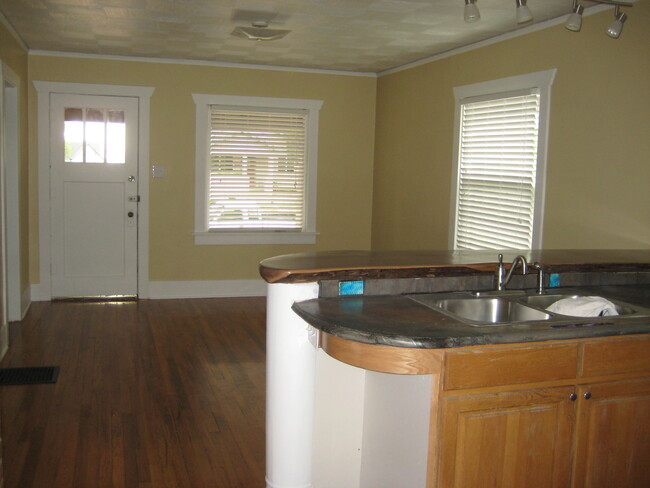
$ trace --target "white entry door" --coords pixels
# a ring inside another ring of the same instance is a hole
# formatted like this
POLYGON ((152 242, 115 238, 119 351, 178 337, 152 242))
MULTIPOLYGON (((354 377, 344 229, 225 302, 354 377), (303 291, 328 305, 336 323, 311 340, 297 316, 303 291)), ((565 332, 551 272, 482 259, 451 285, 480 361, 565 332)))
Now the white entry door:
POLYGON ((50 131, 51 273, 52 297, 137 296, 137 277, 138 147, 138 99, 130 97, 52 94, 50 102, 50 131))

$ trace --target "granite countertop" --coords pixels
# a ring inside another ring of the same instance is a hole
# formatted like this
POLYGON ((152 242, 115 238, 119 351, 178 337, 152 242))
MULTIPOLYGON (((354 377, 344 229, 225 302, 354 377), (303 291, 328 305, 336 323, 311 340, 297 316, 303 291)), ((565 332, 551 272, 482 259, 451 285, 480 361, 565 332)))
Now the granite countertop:
POLYGON ((550 273, 589 271, 607 271, 612 272, 635 271, 650 271, 650 250, 533 250, 519 251, 507 250, 499 251, 337 251, 291 254, 278 256, 263 260, 259 267, 261 276, 269 283, 295 283, 314 282, 322 280, 356 279, 415 278, 450 276, 462 276, 488 274, 493 274, 499 252, 504 253, 504 262, 507 267, 516 255, 523 254, 529 263, 538 262, 543 264, 546 271, 550 273))
POLYGON ((348 340, 370 344, 377 344, 411 348, 447 348, 477 345, 517 343, 650 333, 650 285, 608 286, 574 288, 567 290, 560 288, 552 289, 548 293, 577 292, 608 297, 633 305, 642 313, 612 317, 582 318, 565 318, 551 323, 544 321, 481 327, 470 326, 452 317, 413 300, 409 295, 387 296, 355 296, 314 299, 295 303, 292 309, 308 323, 326 333, 348 340))

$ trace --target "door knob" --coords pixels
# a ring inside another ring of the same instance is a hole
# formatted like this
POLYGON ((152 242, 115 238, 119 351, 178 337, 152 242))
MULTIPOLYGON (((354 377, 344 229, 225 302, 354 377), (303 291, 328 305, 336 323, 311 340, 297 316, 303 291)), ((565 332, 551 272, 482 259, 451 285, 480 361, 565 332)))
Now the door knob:
POLYGON ((590 399, 592 395, 591 394, 591 393, 587 391, 588 392, 585 392, 583 396, 586 400, 590 399))
POLYGON ((569 397, 571 401, 575 401, 577 398, 577 397, 576 393, 571 393, 569 397))
POLYGON ((135 176, 131 175, 128 177, 128 181, 130 182, 134 182, 135 180, 135 176))
POLYGON ((134 217, 134 213, 133 211, 129 211, 127 214, 128 217, 130 218, 134 217))

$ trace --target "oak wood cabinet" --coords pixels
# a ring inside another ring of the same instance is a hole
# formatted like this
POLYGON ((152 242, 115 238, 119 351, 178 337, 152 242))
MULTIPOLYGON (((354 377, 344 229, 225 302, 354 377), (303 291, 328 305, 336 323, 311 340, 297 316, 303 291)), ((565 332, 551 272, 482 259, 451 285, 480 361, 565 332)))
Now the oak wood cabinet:
POLYGON ((551 488, 638 488, 650 485, 650 338, 643 337, 582 340, 549 344, 474 348, 447 352, 443 361, 441 387, 432 409, 431 450, 429 461, 429 487, 434 488, 530 487, 551 488))
POLYGON ((363 344, 322 334, 321 346, 330 356, 360 368, 392 374, 429 374, 432 378, 426 482, 428 488, 650 488, 650 335, 641 335, 565 340, 534 343, 427 350, 363 344))
POLYGON ((636 380, 607 382, 579 386, 577 393, 581 400, 577 406, 575 457, 572 487, 577 488, 629 488, 650 487, 650 377, 636 380))
POLYGON ((532 487, 547 488, 566 487, 570 472, 570 461, 574 415, 573 403, 569 399, 572 387, 561 387, 510 391, 451 397, 443 400, 443 423, 441 432, 440 475, 438 486, 451 487, 532 487))

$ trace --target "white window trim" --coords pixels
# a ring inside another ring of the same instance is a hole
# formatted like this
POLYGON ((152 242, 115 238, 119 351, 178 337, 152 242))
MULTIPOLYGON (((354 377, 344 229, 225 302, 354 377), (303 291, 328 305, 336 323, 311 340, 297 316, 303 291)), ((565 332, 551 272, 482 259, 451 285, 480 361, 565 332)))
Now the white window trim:
POLYGON ((489 95, 495 95, 535 88, 539 89, 540 97, 536 184, 531 249, 542 249, 542 242, 546 176, 546 168, 550 112, 550 105, 551 87, 556 75, 557 69, 548 70, 467 85, 454 87, 455 107, 454 136, 454 156, 452 170, 452 190, 450 210, 450 221, 449 248, 454 249, 456 226, 456 215, 458 200, 458 189, 460 141, 460 110, 462 101, 468 98, 489 95))
POLYGON ((317 235, 316 228, 316 183, 318 144, 318 117, 323 101, 317 100, 202 94, 192 94, 196 107, 196 150, 195 173, 195 221, 194 240, 196 245, 274 244, 315 244, 317 235), (308 111, 307 158, 306 165, 307 179, 305 187, 305 229, 301 231, 231 231, 225 230, 209 231, 207 219, 207 199, 209 178, 207 162, 208 156, 208 145, 207 136, 210 105, 221 105, 243 107, 255 107, 277 109, 303 109, 308 111))

